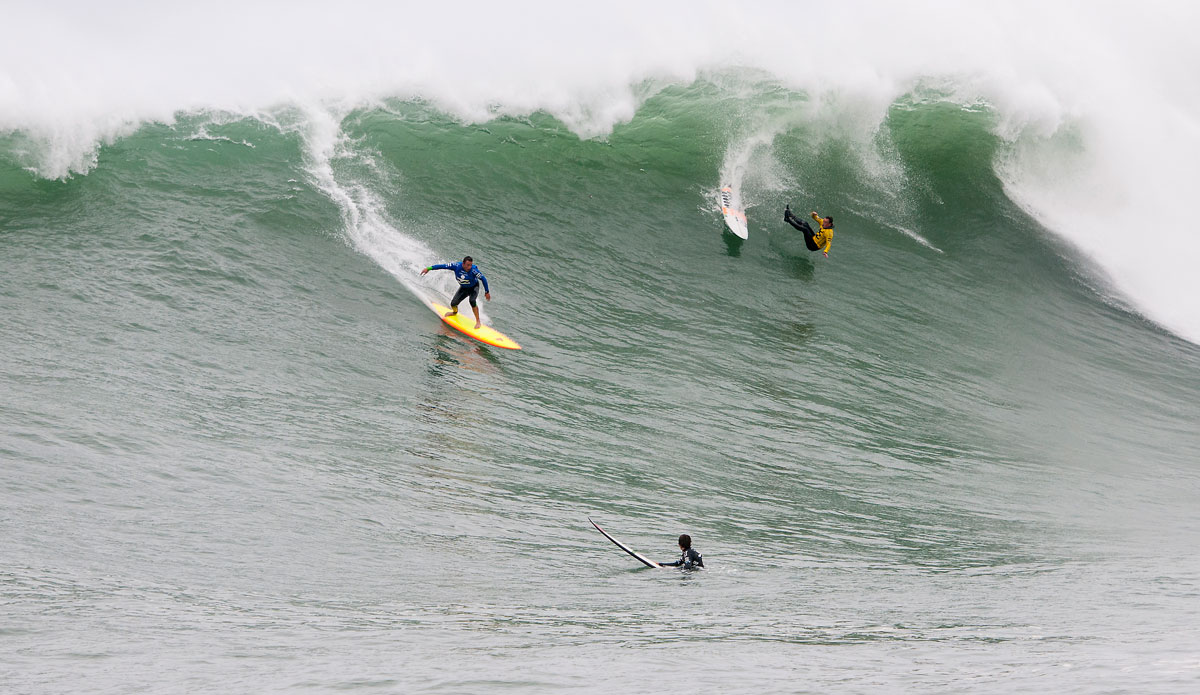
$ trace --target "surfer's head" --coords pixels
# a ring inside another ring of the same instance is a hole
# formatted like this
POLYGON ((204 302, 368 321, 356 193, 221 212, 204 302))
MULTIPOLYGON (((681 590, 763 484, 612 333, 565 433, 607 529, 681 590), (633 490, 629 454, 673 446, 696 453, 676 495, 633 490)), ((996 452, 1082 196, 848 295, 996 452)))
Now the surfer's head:
POLYGON ((469 270, 473 263, 473 258, 469 256, 465 256, 462 262, 463 270, 469 270))
POLYGON ((827 216, 823 219, 828 228, 833 228, 834 224, 832 216, 827 216))
POLYGON ((691 544, 692 542, 690 536, 687 534, 683 534, 679 536, 678 542, 680 549, 685 551, 691 548, 691 544))

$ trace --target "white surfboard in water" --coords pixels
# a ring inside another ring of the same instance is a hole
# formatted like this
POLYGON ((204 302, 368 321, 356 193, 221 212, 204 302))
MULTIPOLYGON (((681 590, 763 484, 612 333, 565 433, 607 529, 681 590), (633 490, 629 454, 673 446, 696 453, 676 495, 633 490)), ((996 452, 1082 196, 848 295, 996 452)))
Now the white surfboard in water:
POLYGON ((589 518, 589 520, 596 529, 615 545, 648 567, 657 568, 663 568, 660 564, 647 558, 639 553, 633 550, 609 534, 594 521, 589 518))
POLYGON ((748 229, 747 220, 744 210, 739 209, 740 201, 735 200, 731 186, 726 186, 720 189, 718 199, 726 226, 735 235, 742 239, 748 239, 748 229))

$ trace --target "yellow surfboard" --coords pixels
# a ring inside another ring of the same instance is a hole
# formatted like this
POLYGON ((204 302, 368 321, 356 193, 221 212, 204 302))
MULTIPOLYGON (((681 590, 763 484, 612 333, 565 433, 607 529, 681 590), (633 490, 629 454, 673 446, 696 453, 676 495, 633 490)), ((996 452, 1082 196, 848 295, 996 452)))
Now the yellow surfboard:
POLYGON ((452 309, 434 302, 430 305, 443 321, 452 327, 469 336, 486 344, 501 348, 517 350, 522 349, 520 345, 505 335, 485 324, 476 330, 474 314, 469 307, 460 307, 459 313, 449 317, 444 315, 452 309))

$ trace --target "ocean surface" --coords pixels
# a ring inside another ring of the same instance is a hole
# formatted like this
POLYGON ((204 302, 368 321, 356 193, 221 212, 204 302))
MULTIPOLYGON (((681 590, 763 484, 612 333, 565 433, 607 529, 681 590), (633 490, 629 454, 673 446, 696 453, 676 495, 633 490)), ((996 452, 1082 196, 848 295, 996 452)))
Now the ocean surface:
MULTIPOLYGON (((1200 690, 1200 336, 1194 235, 1169 187, 1140 197, 1164 172, 1106 168, 1124 133, 1055 80, 1016 69, 986 88, 946 64, 912 59, 912 79, 807 78, 807 62, 791 73, 769 56, 714 64, 681 42, 684 68, 623 45, 631 65, 597 76, 597 91, 571 86, 611 30, 600 28, 553 67, 516 52, 496 60, 542 84, 530 93, 499 84, 476 105, 450 97, 460 73, 420 57, 387 65, 420 81, 277 96, 270 67, 244 72, 270 99, 210 90, 223 69, 176 73, 212 16, 166 51, 142 98, 117 88, 145 76, 110 57, 136 53, 138 38, 106 48, 90 32, 116 31, 126 14, 75 17, 57 29, 88 37, 99 58, 72 74, 103 75, 52 101, 70 63, 0 52, 0 204, 0 691, 8 693, 544 693, 684 689, 714 692, 1191 693, 1200 690), (455 289, 448 272, 419 277, 420 268, 470 254, 491 282, 484 319, 522 344, 521 352, 486 347, 446 327, 428 307, 455 289), (676 536, 690 533, 708 568, 698 572, 645 569, 594 531, 587 518, 661 562, 677 558, 676 536), (812 253, 781 217, 785 203, 836 217, 830 258, 812 253), (732 183, 748 210, 749 240, 723 232, 715 192, 732 183), (1150 216, 1139 229, 1091 225, 1091 200, 1150 216)), ((1200 100, 1183 93, 1175 126, 1150 135, 1192 134, 1162 153, 1164 169, 1195 149, 1200 100)), ((36 39, 47 11, 28 6, 16 12, 36 39)), ((318 12, 309 5, 292 31, 319 31, 318 12)), ((777 19, 753 5, 738 31, 777 19)), ((362 50, 336 64, 379 69, 362 50)))

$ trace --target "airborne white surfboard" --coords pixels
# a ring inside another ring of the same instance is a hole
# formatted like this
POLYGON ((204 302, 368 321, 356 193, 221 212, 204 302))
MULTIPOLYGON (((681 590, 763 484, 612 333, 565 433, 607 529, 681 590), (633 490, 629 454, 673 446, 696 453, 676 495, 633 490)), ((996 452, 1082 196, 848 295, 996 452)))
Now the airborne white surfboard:
POLYGON ((735 206, 741 201, 735 201, 733 192, 730 186, 721 187, 718 197, 725 223, 731 232, 742 239, 748 239, 748 227, 747 220, 744 210, 739 209, 735 206))

